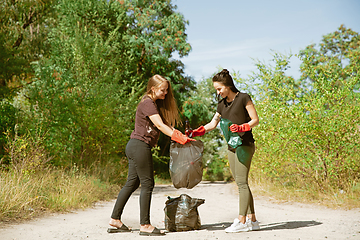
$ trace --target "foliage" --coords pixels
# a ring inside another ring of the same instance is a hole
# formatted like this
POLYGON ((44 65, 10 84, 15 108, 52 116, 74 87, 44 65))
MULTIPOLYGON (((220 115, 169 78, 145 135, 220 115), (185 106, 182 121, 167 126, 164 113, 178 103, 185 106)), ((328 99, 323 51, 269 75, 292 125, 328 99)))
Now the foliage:
POLYGON ((182 94, 193 85, 192 79, 183 76, 182 63, 170 59, 172 52, 178 51, 181 56, 188 54, 192 47, 186 42, 185 26, 186 22, 181 14, 176 12, 169 1, 154 1, 153 3, 144 1, 79 1, 61 0, 55 8, 59 18, 57 24, 50 32, 48 42, 51 46, 51 55, 33 64, 36 76, 32 84, 27 87, 32 109, 31 113, 25 116, 29 119, 27 127, 33 131, 38 128, 47 129, 45 144, 47 151, 54 156, 53 164, 66 166, 76 163, 89 168, 95 161, 103 165, 109 158, 122 160, 126 143, 133 128, 136 105, 146 86, 147 79, 156 73, 170 78, 173 84, 177 99, 181 102, 182 94))
MULTIPOLYGON (((212 181, 229 181, 233 180, 232 173, 231 174, 229 163, 227 158, 228 154, 228 148, 227 144, 226 144, 222 142, 222 143, 221 147, 217 147, 216 149, 210 149, 213 151, 209 154, 208 152, 204 153, 205 165, 204 164, 205 167, 203 173, 203 180, 212 181)), ((206 144, 213 144, 212 142, 206 141, 206 144)), ((209 147, 206 148, 207 152, 208 150, 209 152, 209 147)))
POLYGON ((47 41, 46 40, 49 30, 53 24, 50 17, 53 16, 53 6, 55 1, 51 0, 21 0, 17 1, 7 0, 1 1, 0 8, 0 98, 17 91, 17 87, 22 85, 22 82, 29 81, 29 76, 32 76, 32 73, 30 64, 31 62, 49 54, 47 41))
MULTIPOLYGON (((112 198, 118 190, 108 179, 102 180, 99 176, 103 177, 107 173, 101 170, 101 175, 99 175, 82 170, 75 164, 67 168, 55 168, 48 164, 50 157, 43 147, 44 143, 43 132, 39 131, 36 135, 29 134, 10 136, 6 148, 9 153, 11 168, 0 170, 0 222, 18 219, 26 219, 40 215, 45 212, 60 212, 92 206, 93 203, 100 200, 108 200, 112 198)), ((118 169, 113 164, 111 169, 118 169)))
POLYGON ((43 137, 39 133, 34 135, 26 134, 19 136, 16 127, 14 137, 10 134, 7 135, 8 140, 5 149, 9 153, 9 157, 11 165, 13 171, 22 173, 23 174, 33 174, 38 172, 42 170, 51 159, 52 157, 48 156, 43 146, 43 137))
MULTIPOLYGON (((145 90, 147 79, 155 74, 160 74, 171 80, 177 102, 183 119, 189 119, 191 127, 196 128, 209 122, 216 110, 216 105, 211 78, 204 79, 196 85, 192 78, 184 74, 182 62, 172 59, 173 52, 185 57, 191 50, 185 31, 188 23, 169 0, 146 1, 142 0, 78 0, 42 0, 5 0, 0 3, 0 119, 0 158, 2 164, 7 164, 7 173, 27 182, 49 163, 70 170, 86 168, 101 181, 122 182, 126 177, 125 145, 133 128, 136 106, 145 90)), ((359 97, 360 35, 350 29, 341 26, 336 32, 325 35, 319 45, 309 45, 296 56, 302 61, 300 69, 302 74, 299 80, 285 74, 292 56, 274 53, 273 65, 256 61, 257 71, 249 79, 241 78, 238 72, 232 74, 240 90, 249 93, 253 99, 261 121, 254 131, 257 148, 252 167, 254 173, 286 187, 305 187, 326 193, 337 190, 358 191, 360 171, 358 147, 360 143, 360 104, 359 97)), ((230 179, 226 158, 226 146, 223 142, 219 130, 217 129, 199 138, 204 142, 204 179, 213 180, 230 179)), ((153 149, 155 172, 159 177, 168 177, 168 157, 170 138, 161 134, 157 148, 153 149)))
POLYGON ((46 38, 49 30, 52 25, 52 21, 48 21, 49 17, 53 15, 53 0, 47 0, 43 1, 35 0, 21 0, 17 1, 7 0, 3 0, 0 4, 0 97, 1 101, 0 106, 0 159, 4 158, 2 163, 9 163, 8 157, 4 148, 7 139, 5 133, 14 134, 15 123, 22 121, 18 119, 18 109, 12 105, 12 98, 22 86, 31 80, 30 78, 33 74, 30 66, 30 62, 41 58, 48 55, 48 46, 46 42, 46 38))
POLYGON ((197 126, 205 124, 209 122, 212 118, 215 113, 217 104, 215 101, 215 95, 214 91, 208 91, 213 89, 211 78, 206 78, 208 79, 203 79, 197 83, 195 91, 191 93, 190 97, 183 102, 182 109, 182 114, 185 118, 189 120, 190 124, 193 126, 197 126))
MULTIPOLYGON (((217 103, 215 99, 216 93, 213 88, 212 77, 203 79, 197 83, 195 90, 190 93, 190 97, 183 103, 182 110, 182 115, 189 120, 191 128, 195 129, 210 122, 216 111, 217 103)), ((220 154, 219 151, 223 145, 222 138, 220 134, 220 130, 216 128, 216 129, 200 137, 195 138, 203 141, 204 145, 203 163, 204 165, 204 180, 208 180, 212 181, 228 179, 230 178, 226 165, 224 154, 220 154)))
POLYGON ((14 129, 16 122, 16 117, 17 109, 12 106, 8 101, 1 101, 0 104, 0 117, 1 115, 0 122, 0 162, 3 163, 9 163, 9 161, 6 152, 4 148, 7 143, 7 134, 9 135, 13 135, 14 133, 14 129))
POLYGON ((0 178, 0 221, 19 220, 28 219, 42 214, 48 212, 64 212, 76 209, 90 207, 97 201, 112 199, 115 193, 119 190, 112 185, 107 184, 79 169, 75 166, 67 171, 49 168, 45 168, 35 174, 30 174, 20 171, 1 171, 0 178))
POLYGON ((359 90, 360 42, 359 34, 341 26, 338 31, 324 36, 319 51, 314 44, 309 46, 300 52, 299 57, 302 62, 300 69, 303 76, 297 80, 285 74, 291 55, 287 56, 276 53, 274 55, 274 67, 257 61, 258 72, 254 74, 250 80, 254 84, 258 99, 256 106, 260 119, 260 124, 254 132, 257 143, 257 150, 253 169, 273 180, 288 186, 306 187, 326 191, 332 188, 350 191, 353 185, 360 180, 360 157, 358 149, 360 144, 359 131, 360 122, 359 118, 360 112, 359 90), (256 84, 259 79, 262 83, 256 84))

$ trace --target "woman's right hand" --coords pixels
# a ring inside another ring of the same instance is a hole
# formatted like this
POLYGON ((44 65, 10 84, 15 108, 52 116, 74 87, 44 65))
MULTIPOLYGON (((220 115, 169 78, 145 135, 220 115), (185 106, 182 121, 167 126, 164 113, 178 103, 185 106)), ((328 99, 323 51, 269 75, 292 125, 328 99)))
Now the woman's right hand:
POLYGON ((186 131, 186 135, 192 137, 201 136, 205 134, 205 130, 204 126, 200 126, 200 127, 194 130, 187 131, 189 132, 187 133, 186 131))
POLYGON ((197 141, 194 139, 192 139, 185 135, 180 132, 179 130, 175 129, 174 130, 171 136, 171 140, 175 141, 183 145, 187 143, 188 142, 193 141, 197 141))

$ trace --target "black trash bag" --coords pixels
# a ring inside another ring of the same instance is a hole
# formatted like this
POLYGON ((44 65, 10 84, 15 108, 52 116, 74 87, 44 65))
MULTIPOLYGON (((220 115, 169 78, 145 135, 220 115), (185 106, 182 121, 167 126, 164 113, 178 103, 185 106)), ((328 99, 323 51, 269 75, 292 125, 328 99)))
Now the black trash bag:
POLYGON ((170 155, 169 170, 172 182, 175 188, 186 188, 190 189, 197 185, 202 180, 203 172, 202 158, 203 154, 204 147, 203 143, 199 140, 189 142, 183 145, 176 142, 172 142, 170 146, 170 155))
POLYGON ((168 197, 168 199, 165 203, 165 209, 164 207, 165 215, 165 229, 170 232, 176 232, 194 230, 198 230, 201 226, 201 222, 197 207, 204 203, 206 201, 203 199, 192 198, 185 194, 181 194, 179 197, 173 198, 168 197))

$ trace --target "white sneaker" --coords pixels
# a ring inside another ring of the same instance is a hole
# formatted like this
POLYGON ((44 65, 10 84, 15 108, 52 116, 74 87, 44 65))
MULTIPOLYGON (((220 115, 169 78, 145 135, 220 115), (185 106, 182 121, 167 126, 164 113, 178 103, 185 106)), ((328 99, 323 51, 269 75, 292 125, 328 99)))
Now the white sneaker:
POLYGON ((242 232, 246 232, 250 230, 248 226, 248 224, 244 223, 246 224, 241 223, 239 219, 237 218, 235 219, 234 220, 234 221, 232 225, 225 229, 225 232, 230 233, 242 232))
POLYGON ((260 230, 259 222, 257 220, 254 222, 250 220, 252 219, 248 218, 247 218, 246 223, 250 231, 260 230))

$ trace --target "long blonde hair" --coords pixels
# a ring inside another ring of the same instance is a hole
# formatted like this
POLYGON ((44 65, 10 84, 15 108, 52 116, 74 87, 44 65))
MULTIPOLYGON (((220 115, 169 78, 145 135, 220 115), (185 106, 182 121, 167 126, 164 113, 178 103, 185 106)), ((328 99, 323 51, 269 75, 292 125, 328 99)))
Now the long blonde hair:
POLYGON ((157 99, 156 102, 157 105, 160 113, 160 115, 164 123, 173 127, 174 127, 177 122, 178 124, 180 120, 179 117, 178 108, 175 100, 174 97, 171 86, 170 81, 168 80, 164 77, 160 75, 156 74, 150 78, 148 82, 146 95, 150 96, 153 99, 155 99, 155 94, 152 90, 152 87, 157 88, 165 81, 169 84, 168 85, 167 93, 164 100, 160 99, 157 99))

